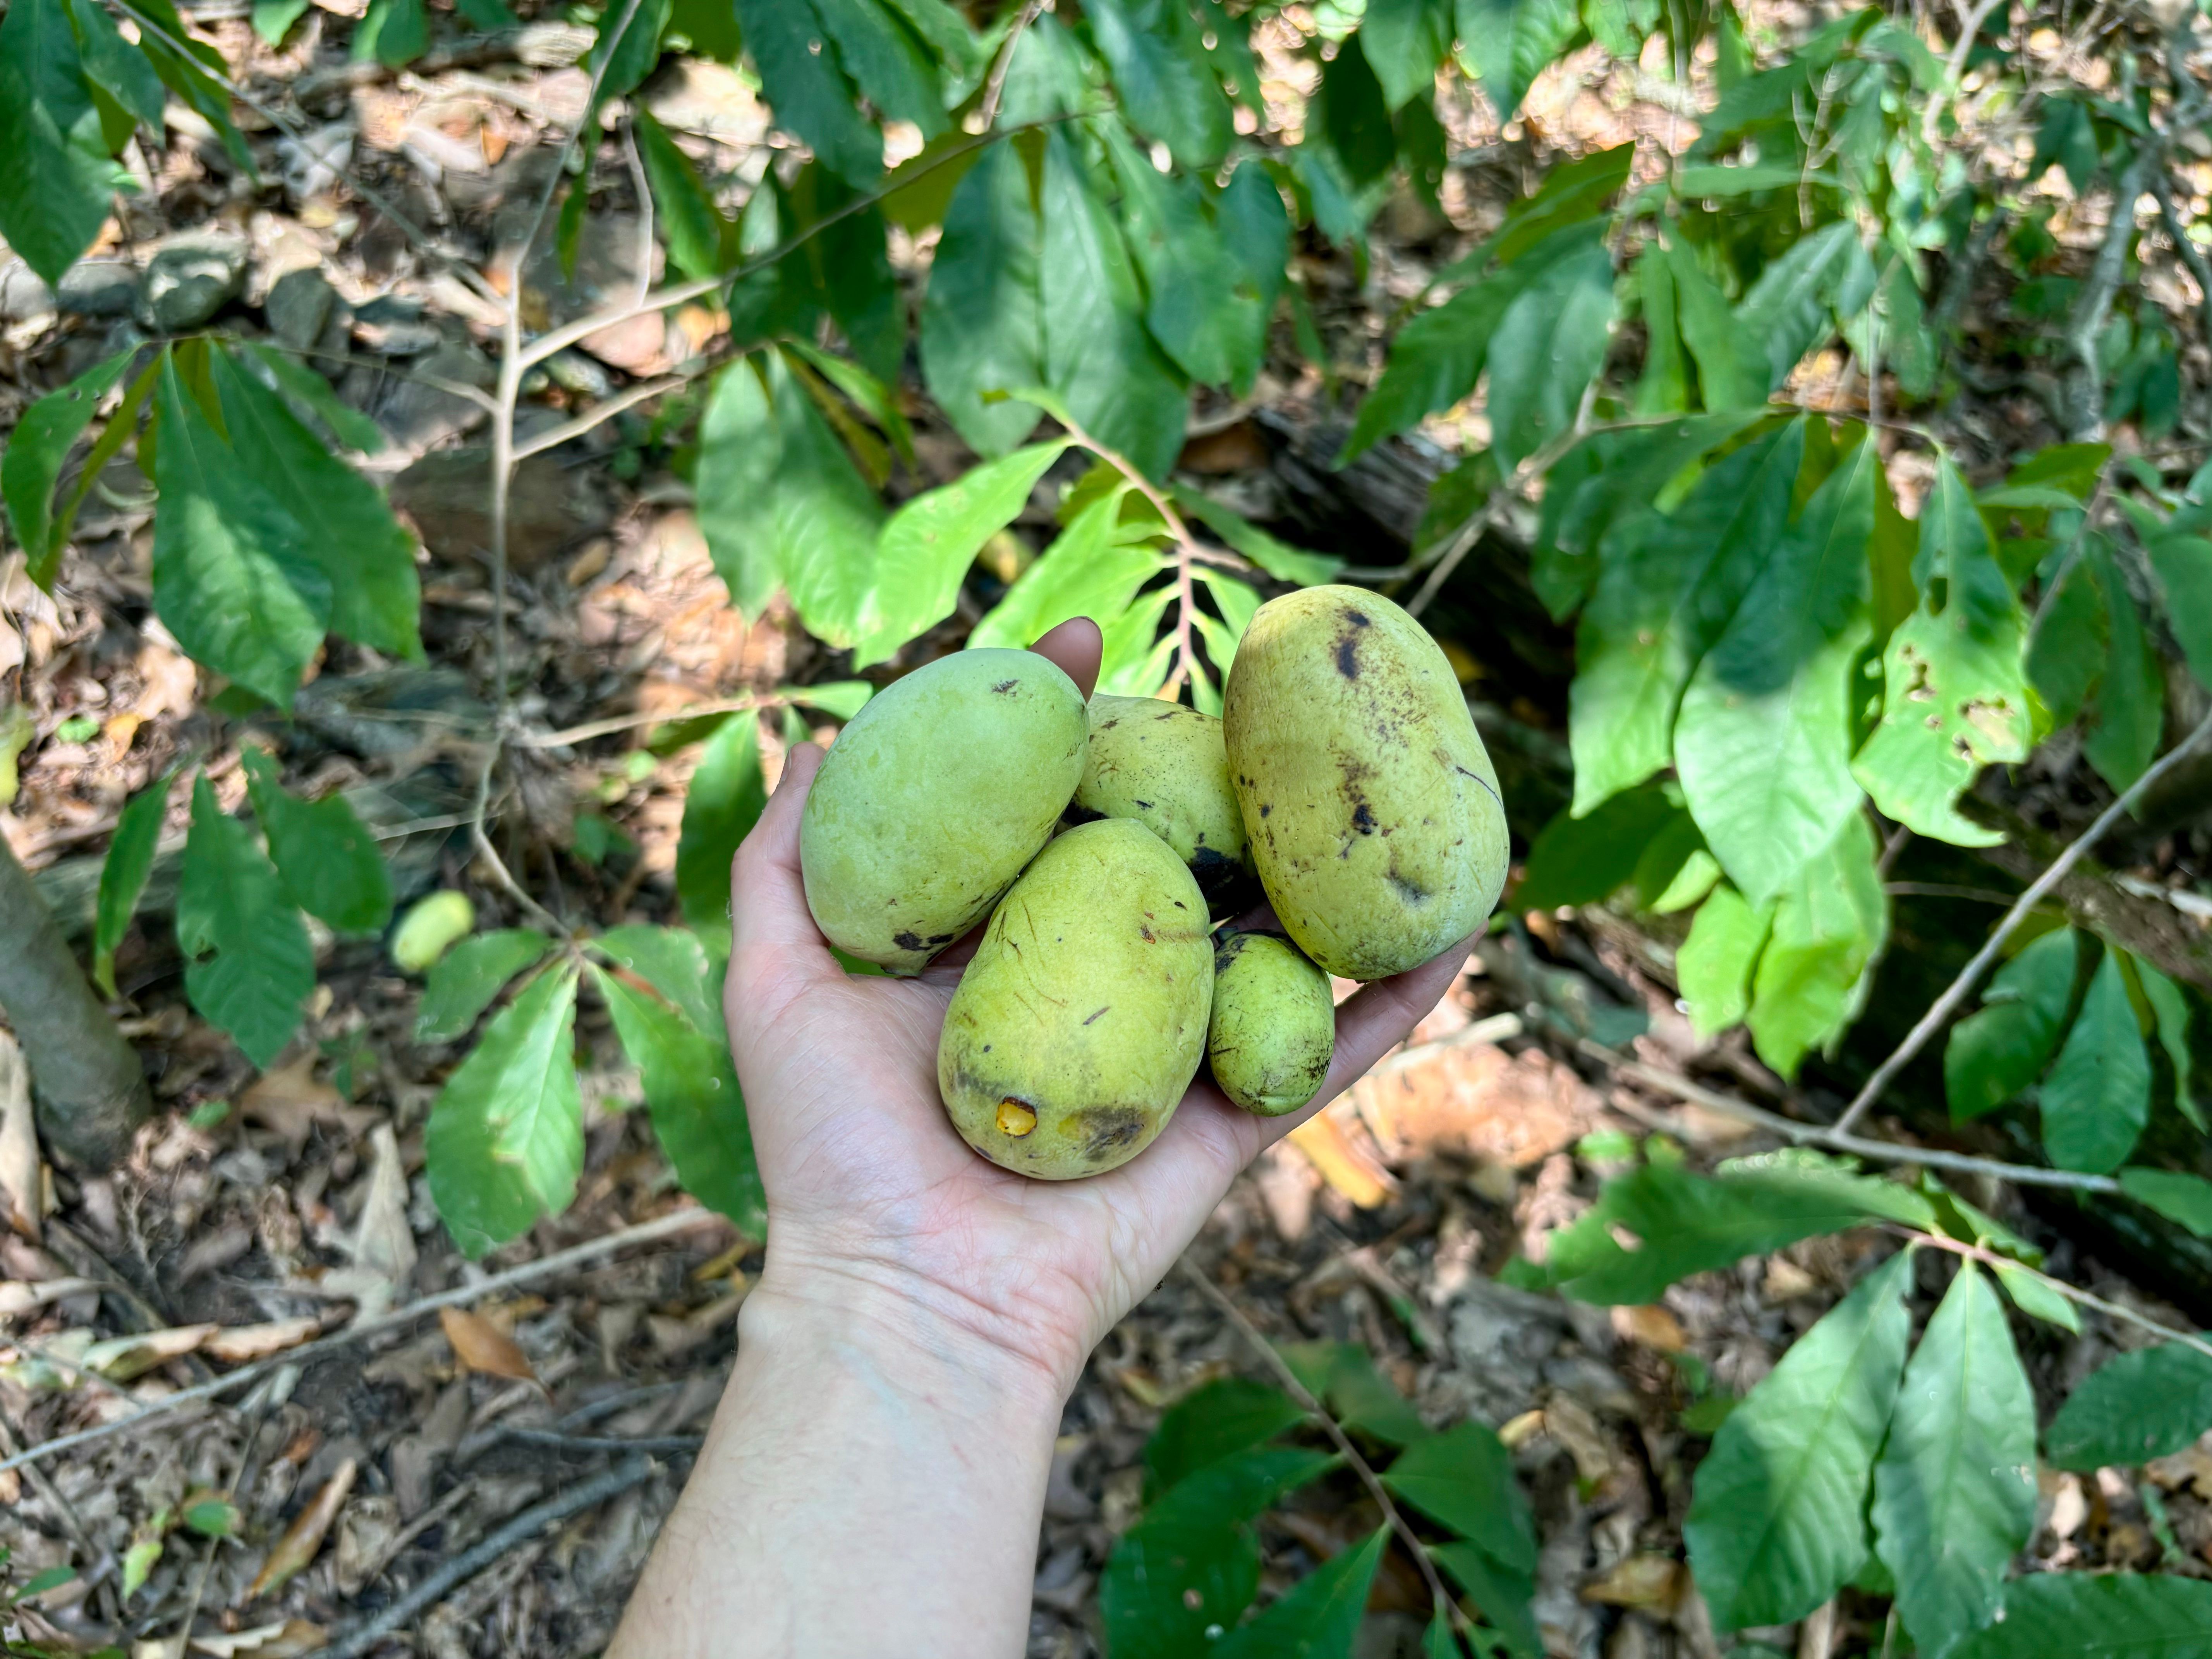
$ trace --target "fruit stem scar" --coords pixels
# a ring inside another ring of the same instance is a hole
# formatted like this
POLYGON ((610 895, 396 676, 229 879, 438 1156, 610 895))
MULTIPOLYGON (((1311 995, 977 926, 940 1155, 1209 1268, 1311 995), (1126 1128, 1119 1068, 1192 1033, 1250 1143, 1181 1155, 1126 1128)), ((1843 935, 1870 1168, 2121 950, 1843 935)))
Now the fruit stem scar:
POLYGON ((1037 1119, 1034 1109, 1016 1097, 1009 1097, 1002 1100, 998 1109, 996 1118, 998 1127, 1002 1133, 1015 1138, 1025 1137, 1035 1129, 1037 1119))

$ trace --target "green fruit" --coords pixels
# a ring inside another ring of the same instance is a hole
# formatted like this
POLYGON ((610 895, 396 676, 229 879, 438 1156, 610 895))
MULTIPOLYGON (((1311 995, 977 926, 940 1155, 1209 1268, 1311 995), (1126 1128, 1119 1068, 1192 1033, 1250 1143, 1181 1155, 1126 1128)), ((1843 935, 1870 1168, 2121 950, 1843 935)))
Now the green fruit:
POLYGON ((459 891, 442 890, 427 896, 410 908, 392 935, 388 951, 395 964, 408 973, 427 973, 453 945, 472 932, 476 916, 471 899, 459 891))
POLYGON ((1445 655, 1414 619, 1391 601, 1358 588, 1326 585, 1271 600, 1255 613, 1241 641, 1225 686, 1224 730, 1232 775, 1259 874, 1279 921, 1305 953, 1329 973, 1364 981, 1412 969, 1474 932, 1492 912, 1505 876, 1509 839, 1495 775, 1445 655))
POLYGON ((1272 934, 1243 933, 1225 937, 1215 949, 1215 984, 1206 1049, 1215 1082, 1236 1105, 1260 1115, 1277 1117, 1309 1103, 1325 1082, 1334 1053, 1334 1008, 1328 977, 1287 940, 1272 934))
POLYGON ((955 1127, 978 1152, 1008 1169, 1043 1179, 1068 1179, 1103 1172, 1130 1160, 1148 1146, 1173 1115, 1202 1058, 1213 981, 1206 917, 1194 880, 1166 845, 1132 820, 1109 819, 1073 828, 1049 844, 1002 900, 948 1007, 938 1056, 940 1093, 955 1127))
POLYGON ((1214 915, 1248 908, 1253 874, 1245 829, 1231 784, 1221 720, 1194 708, 1155 698, 1097 695, 1090 701, 1088 759, 1070 811, 1085 817, 1133 818, 1159 837, 1190 867, 1214 915))
POLYGON ((1051 661, 1028 651, 979 648, 944 656, 897 681, 871 700, 839 734, 813 781, 801 819, 800 854, 807 903, 823 936, 841 951, 897 974, 913 974, 981 920, 1047 841, 1082 775, 1088 719, 1080 691, 1051 661))

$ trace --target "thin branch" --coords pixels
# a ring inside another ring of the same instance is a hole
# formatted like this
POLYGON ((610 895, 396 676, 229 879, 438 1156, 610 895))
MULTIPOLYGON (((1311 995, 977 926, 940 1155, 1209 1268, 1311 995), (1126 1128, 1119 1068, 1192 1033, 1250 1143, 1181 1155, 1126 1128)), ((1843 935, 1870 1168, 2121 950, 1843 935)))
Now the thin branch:
POLYGON ((1378 1506, 1388 1525, 1413 1556, 1438 1608, 1447 1609, 1462 1628, 1466 1627, 1465 1615, 1446 1589, 1426 1547, 1406 1520, 1379 1477, 1351 1441, 1340 1424, 1307 1389, 1291 1368, 1227 1293, 1221 1290, 1188 1255, 1177 1262, 1184 1275, 1253 1346, 1296 1403, 1316 1419, 1378 1506))
POLYGON ((596 404, 591 409, 513 447, 513 459, 517 463, 582 436, 610 419, 640 403, 688 385, 690 376, 674 374, 635 386, 596 404))
POLYGON ((2059 1296, 2112 1318, 2154 1333, 2166 1340, 2193 1349, 2212 1358, 2212 1342, 2197 1334, 2168 1325, 2124 1305, 2094 1294, 2010 1257, 2002 1256, 1984 1247, 1899 1225, 1892 1229, 1900 1236, 1994 1267, 2001 1266, 2033 1279, 2059 1296))
POLYGON ((1419 617, 1463 559, 1530 483, 1541 476, 1589 431, 1589 416, 1593 408, 1597 380, 1594 379, 1583 395, 1575 420, 1570 427, 1522 460, 1510 478, 1504 481, 1450 539, 1423 586, 1406 607, 1409 614, 1419 617))
POLYGON ((2117 798, 2016 900, 1984 944, 1889 1056, 1868 1079, 1834 1126, 1835 1133, 1847 1133, 1904 1069, 1962 1006, 2002 951, 2003 945, 2034 908, 2148 792, 2212 733, 2212 714, 2209 714, 2195 728, 2117 798))
POLYGON ((2094 434, 2102 428, 2103 374, 2098 344, 2124 273, 2127 249, 2135 232, 2135 204, 2144 191, 2144 179, 2151 161, 2151 146, 2147 145, 2136 153, 2114 182, 2114 199, 2106 234, 2067 326, 2066 337, 2075 360, 2068 416, 2069 438, 2079 440, 2094 434))
POLYGON ((162 1397, 131 1415, 70 1434, 55 1437, 0 1461, 0 1473, 35 1463, 55 1455, 129 1431, 189 1405, 223 1396, 283 1366, 299 1365, 451 1306, 466 1306, 523 1282, 550 1276, 638 1244, 650 1243, 722 1219, 710 1211, 693 1206, 623 1229, 489 1277, 480 1282, 448 1290, 373 1317, 361 1319, 344 1330, 162 1397))
POLYGON ((519 735, 514 746, 536 750, 564 747, 596 738, 651 725, 679 723, 694 719, 786 706, 799 700, 781 693, 752 695, 695 704, 669 711, 613 716, 552 732, 519 735))
POLYGON ((999 109, 1005 83, 1018 40, 1047 4, 1047 0, 1028 0, 1008 33, 989 73, 984 96, 977 112, 981 129, 988 131, 995 120, 999 109))
POLYGON ((1962 78, 1966 61, 1988 15, 1997 8, 2002 0, 1979 0, 1972 11, 1965 15, 1960 32, 1947 65, 1949 82, 1954 88, 1962 78))

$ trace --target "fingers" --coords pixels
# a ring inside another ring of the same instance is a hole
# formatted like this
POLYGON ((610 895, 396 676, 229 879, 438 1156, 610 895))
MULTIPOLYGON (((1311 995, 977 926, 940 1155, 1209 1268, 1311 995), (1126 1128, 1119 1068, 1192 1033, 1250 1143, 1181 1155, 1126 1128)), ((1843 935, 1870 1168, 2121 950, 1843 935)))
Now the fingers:
POLYGON ((734 856, 732 874, 732 961, 755 971, 768 967, 806 977, 842 974, 813 921, 805 901, 799 858, 799 836, 801 814, 810 786, 823 761, 823 750, 811 743, 797 745, 787 754, 777 790, 734 856))
POLYGON ((1052 661, 1070 677, 1086 700, 1092 693, 1103 661, 1103 636, 1097 624, 1088 617, 1079 617, 1058 624, 1039 638, 1030 648, 1052 661))

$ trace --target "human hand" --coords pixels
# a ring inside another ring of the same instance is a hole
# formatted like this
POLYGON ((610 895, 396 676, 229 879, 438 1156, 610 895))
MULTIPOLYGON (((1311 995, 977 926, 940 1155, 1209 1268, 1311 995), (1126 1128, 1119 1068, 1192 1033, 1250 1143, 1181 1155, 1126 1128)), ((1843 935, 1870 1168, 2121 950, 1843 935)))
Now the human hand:
MULTIPOLYGON (((1237 1109, 1208 1081, 1195 1082, 1159 1139, 1133 1161, 1103 1175, 1065 1183, 1036 1181, 996 1166, 971 1150, 953 1128, 939 1098, 935 1055, 945 1010, 975 941, 962 941, 914 979, 848 975, 817 930, 804 897, 798 844, 801 810, 823 751, 805 744, 789 754, 775 794, 733 862, 732 949, 725 1011, 771 1218, 769 1263, 757 1294, 873 1320, 934 1352, 962 1347, 965 1360, 1064 1399, 1091 1348, 1166 1273, 1246 1164, 1355 1080, 1437 1002, 1466 958, 1464 943, 1413 972, 1365 986, 1338 1008, 1334 1061, 1314 1102, 1297 1115, 1265 1120, 1237 1109)), ((1054 629, 1033 647, 1063 668, 1087 697, 1099 671, 1101 641, 1096 624, 1081 618, 1054 629)))

